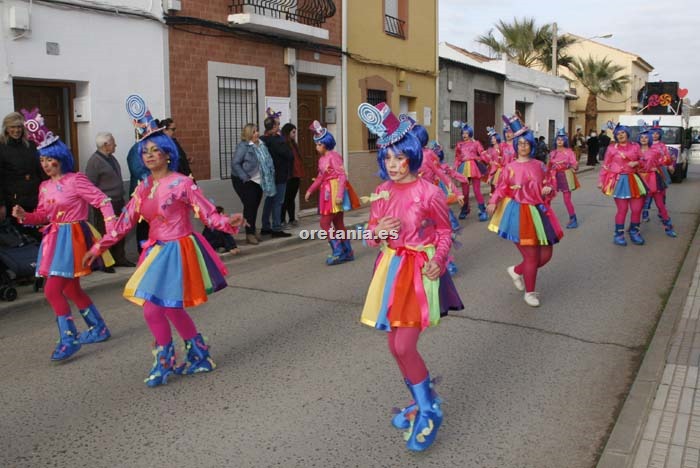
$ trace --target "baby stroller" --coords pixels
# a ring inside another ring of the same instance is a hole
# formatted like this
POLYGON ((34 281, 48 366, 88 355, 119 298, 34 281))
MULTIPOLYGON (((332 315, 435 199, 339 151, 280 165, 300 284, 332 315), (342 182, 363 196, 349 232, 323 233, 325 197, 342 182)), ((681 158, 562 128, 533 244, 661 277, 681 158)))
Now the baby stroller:
POLYGON ((34 239, 20 232, 8 219, 0 223, 0 299, 7 301, 14 301, 17 297, 16 285, 21 284, 33 283, 35 293, 43 286, 43 278, 35 278, 35 271, 38 254, 38 245, 34 239))

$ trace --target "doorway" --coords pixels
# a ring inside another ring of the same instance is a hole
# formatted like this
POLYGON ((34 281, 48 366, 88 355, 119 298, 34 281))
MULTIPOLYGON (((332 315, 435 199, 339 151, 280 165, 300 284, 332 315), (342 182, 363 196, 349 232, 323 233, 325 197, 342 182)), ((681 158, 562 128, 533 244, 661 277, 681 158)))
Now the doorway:
POLYGON ((325 78, 303 75, 299 75, 297 82, 297 134, 298 144, 302 159, 304 174, 300 182, 300 209, 308 209, 318 206, 318 192, 312 196, 309 202, 304 201, 304 195, 311 184, 313 179, 317 176, 319 155, 316 151, 312 132, 308 130, 314 120, 318 120, 325 128, 326 124, 323 120, 323 111, 326 101, 326 82, 325 78))
POLYGON ((495 94, 485 92, 476 90, 474 98, 474 139, 479 140, 486 149, 489 142, 488 134, 486 126, 495 126, 496 96, 495 94))
POLYGON ((35 108, 39 109, 47 128, 60 137, 73 154, 76 168, 80 167, 79 160, 79 153, 77 139, 77 128, 71 117, 73 112, 73 100, 75 96, 75 83, 14 79, 13 86, 14 107, 17 111, 24 109, 30 111, 35 108))

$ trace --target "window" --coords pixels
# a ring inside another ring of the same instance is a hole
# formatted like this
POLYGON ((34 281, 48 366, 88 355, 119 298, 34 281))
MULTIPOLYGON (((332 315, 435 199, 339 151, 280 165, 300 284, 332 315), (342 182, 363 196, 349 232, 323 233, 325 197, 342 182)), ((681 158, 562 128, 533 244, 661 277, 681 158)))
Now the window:
POLYGON ((462 133, 461 128, 452 127, 452 122, 459 121, 467 122, 467 115, 468 103, 460 101, 450 101, 450 148, 455 148, 457 143, 462 140, 462 133))
POLYGON ((258 123, 259 119, 258 108, 258 81, 251 79, 243 79, 224 77, 217 77, 218 83, 219 147, 219 162, 221 178, 225 179, 230 178, 230 164, 237 144, 240 140, 243 128, 247 123, 258 123))
POLYGON ((402 13, 406 11, 406 5, 404 4, 405 0, 384 0, 384 9, 385 17, 384 24, 385 32, 389 35, 403 39, 406 39, 406 24, 405 17, 402 13))
MULTIPOLYGON (((374 105, 376 105, 382 102, 386 102, 387 96, 387 92, 384 90, 367 89, 367 103, 374 105)), ((369 151, 377 150, 377 136, 368 131, 368 135, 367 146, 369 151)))

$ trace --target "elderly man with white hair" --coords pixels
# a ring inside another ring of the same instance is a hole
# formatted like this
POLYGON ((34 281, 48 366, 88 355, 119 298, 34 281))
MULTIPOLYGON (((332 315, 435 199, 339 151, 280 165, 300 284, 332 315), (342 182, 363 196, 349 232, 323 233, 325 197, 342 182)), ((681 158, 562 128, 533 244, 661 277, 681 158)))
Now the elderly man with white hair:
MULTIPOLYGON (((89 180, 110 198, 114 212, 118 217, 125 205, 125 198, 124 187, 121 170, 119 163, 113 154, 117 146, 112 133, 101 132, 96 135, 96 144, 97 150, 90 158, 85 169, 85 173, 89 180)), ((115 266, 134 267, 134 263, 128 260, 125 255, 124 239, 123 239, 109 249, 115 261, 115 266)), ((94 210, 94 225, 103 235, 105 231, 104 221, 99 211, 94 210)), ((114 268, 108 268, 104 270, 113 274, 114 268)))

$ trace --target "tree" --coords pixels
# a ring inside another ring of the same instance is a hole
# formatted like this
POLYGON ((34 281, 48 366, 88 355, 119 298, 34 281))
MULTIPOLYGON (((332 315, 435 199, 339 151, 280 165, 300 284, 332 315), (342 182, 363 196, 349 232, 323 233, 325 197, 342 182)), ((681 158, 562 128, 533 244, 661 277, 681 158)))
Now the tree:
POLYGON ((598 97, 609 97, 617 93, 623 93, 625 85, 629 83, 629 77, 626 75, 617 75, 625 69, 622 66, 616 65, 606 58, 600 59, 595 59, 589 55, 586 59, 576 58, 569 68, 575 78, 582 86, 588 90, 589 94, 586 105, 585 114, 585 125, 587 133, 596 128, 598 112, 597 101, 598 97))
MULTIPOLYGON (((552 53, 552 43, 553 33, 551 25, 536 26, 534 18, 525 18, 521 20, 514 18, 513 23, 507 23, 501 20, 494 26, 500 34, 502 39, 497 39, 492 28, 486 35, 479 36, 476 41, 488 47, 492 55, 504 55, 510 61, 526 67, 538 66, 547 71, 551 71, 552 53)), ((566 48, 577 40, 569 36, 563 35, 557 38, 557 59, 559 65, 568 67, 572 60, 566 53, 566 48)))

